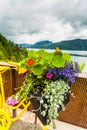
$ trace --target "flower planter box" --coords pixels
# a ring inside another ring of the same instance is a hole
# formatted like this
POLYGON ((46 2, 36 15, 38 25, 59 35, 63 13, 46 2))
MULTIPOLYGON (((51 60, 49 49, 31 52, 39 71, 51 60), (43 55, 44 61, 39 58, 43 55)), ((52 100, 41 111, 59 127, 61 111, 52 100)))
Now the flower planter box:
POLYGON ((67 83, 71 83, 71 84, 75 82, 75 74, 77 74, 80 70, 79 65, 77 62, 73 62, 70 55, 67 53, 63 53, 59 48, 55 48, 57 49, 53 52, 48 52, 44 50, 34 51, 36 50, 30 50, 28 53, 28 57, 21 62, 21 67, 23 67, 21 70, 22 73, 24 73, 24 81, 22 86, 20 90, 15 94, 14 98, 16 98, 16 96, 19 103, 23 98, 27 98, 27 99, 31 98, 31 91, 33 94, 37 94, 39 93, 41 97, 40 98, 40 103, 36 100, 35 100, 31 99, 32 105, 33 105, 34 109, 38 109, 39 105, 40 105, 40 110, 41 111, 36 111, 36 113, 39 118, 43 124, 48 124, 57 118, 58 113, 64 108, 69 101, 70 86, 71 85, 67 83), (44 116, 45 119, 43 119, 43 117, 44 116), (24 72, 25 69, 25 74, 24 72), (40 113, 41 115, 39 116, 40 113), (37 101, 37 105, 36 103, 37 101), (33 100, 33 103, 32 101, 33 100))
MULTIPOLYGON (((41 109, 38 108, 40 107, 40 103, 39 100, 36 99, 36 98, 32 98, 30 100, 33 107, 34 112, 37 116, 44 125, 47 125, 48 111, 45 116, 41 115, 41 111, 43 111, 44 109, 43 106, 41 105, 41 109), (39 109, 39 110, 38 110, 39 109)), ((69 102, 70 101, 70 93, 67 93, 64 99, 64 102, 63 102, 65 106, 66 106, 69 102)), ((62 109, 61 105, 58 110, 58 114, 62 109)), ((46 99, 44 99, 44 102, 46 102, 46 99)))

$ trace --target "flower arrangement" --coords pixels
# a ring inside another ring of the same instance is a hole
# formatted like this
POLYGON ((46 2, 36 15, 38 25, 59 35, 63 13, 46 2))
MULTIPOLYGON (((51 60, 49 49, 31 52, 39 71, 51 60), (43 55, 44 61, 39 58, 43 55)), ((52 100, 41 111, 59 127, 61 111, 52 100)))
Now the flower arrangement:
POLYGON ((60 109, 64 109, 64 108, 66 104, 63 100, 67 99, 67 94, 70 94, 70 90, 71 88, 70 84, 74 83, 75 81, 75 76, 80 70, 79 64, 75 62, 72 61, 71 56, 67 53, 62 53, 62 52, 59 48, 55 48, 57 49, 53 52, 48 52, 44 50, 34 51, 36 50, 29 50, 28 55, 28 57, 22 61, 21 62, 21 67, 25 68, 26 70, 25 74, 24 75, 24 80, 23 85, 16 95, 18 101, 19 101, 26 97, 27 98, 28 98, 32 101, 31 99, 34 98, 38 99, 40 103, 38 108, 39 110, 39 111, 43 117, 47 115, 47 124, 57 118, 58 114, 58 112, 60 109), (43 106, 43 110, 42 108, 43 106))

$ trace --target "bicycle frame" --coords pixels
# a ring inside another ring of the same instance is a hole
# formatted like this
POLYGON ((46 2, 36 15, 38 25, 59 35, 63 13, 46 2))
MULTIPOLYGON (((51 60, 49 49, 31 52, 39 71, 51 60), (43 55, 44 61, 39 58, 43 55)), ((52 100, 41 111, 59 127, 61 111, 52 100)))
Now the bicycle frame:
POLYGON ((19 103, 15 106, 10 106, 6 104, 4 90, 2 77, 2 73, 3 73, 8 70, 10 70, 10 67, 6 66, 2 67, 4 66, 0 66, 0 122, 2 122, 2 127, 0 125, 0 129, 1 127, 2 129, 1 128, 0 130, 4 130, 5 124, 4 125, 4 121, 6 123, 7 121, 9 125, 5 128, 7 130, 8 130, 9 126, 10 128, 11 123, 19 119, 24 112, 29 106, 31 104, 30 101, 26 104, 25 105, 26 98, 25 98, 19 103), (20 108, 20 106, 23 106, 23 108, 18 114, 16 117, 11 117, 10 109, 11 110, 18 110, 16 109, 20 108), (9 119, 8 121, 6 120, 9 119))

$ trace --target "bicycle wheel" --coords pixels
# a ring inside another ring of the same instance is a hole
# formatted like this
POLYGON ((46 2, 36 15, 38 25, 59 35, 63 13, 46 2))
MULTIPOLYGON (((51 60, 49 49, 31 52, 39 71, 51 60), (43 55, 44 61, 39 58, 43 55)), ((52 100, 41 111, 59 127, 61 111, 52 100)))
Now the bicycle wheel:
POLYGON ((12 123, 10 116, 5 110, 1 109, 0 110, 0 130, 8 130, 12 123))

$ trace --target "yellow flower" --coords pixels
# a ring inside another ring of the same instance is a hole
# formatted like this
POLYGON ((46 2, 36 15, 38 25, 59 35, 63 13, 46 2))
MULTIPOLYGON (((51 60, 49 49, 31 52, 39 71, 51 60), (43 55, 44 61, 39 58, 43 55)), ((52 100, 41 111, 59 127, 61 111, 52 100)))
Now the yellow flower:
POLYGON ((57 46, 56 51, 57 52, 61 52, 61 51, 57 46))
POLYGON ((38 79, 42 78, 42 75, 38 75, 37 77, 38 79))
POLYGON ((19 68, 18 73, 21 74, 26 72, 26 69, 23 68, 19 68))

